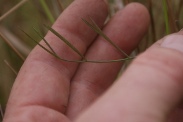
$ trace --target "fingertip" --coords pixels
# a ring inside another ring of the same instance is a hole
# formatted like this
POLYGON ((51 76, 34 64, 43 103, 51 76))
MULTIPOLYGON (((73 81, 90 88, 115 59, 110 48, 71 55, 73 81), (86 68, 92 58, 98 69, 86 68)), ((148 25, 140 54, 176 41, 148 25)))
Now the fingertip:
MULTIPOLYGON (((123 45, 125 45, 121 47, 124 51, 129 52, 135 48, 136 48, 139 43, 147 32, 150 22, 150 17, 147 8, 143 5, 139 3, 130 3, 123 9, 116 13, 116 14, 112 19, 108 25, 111 24, 112 27, 115 31, 116 34, 119 29, 123 29, 124 30, 120 31, 120 38, 123 42, 123 45), (113 26, 118 25, 115 27, 113 26)), ((117 40, 115 39, 111 38, 114 40, 117 40)))
MULTIPOLYGON (((140 23, 144 23, 143 24, 147 29, 150 23, 150 17, 148 9, 143 5, 139 3, 135 2, 131 2, 133 3, 129 3, 126 7, 125 10, 129 12, 129 16, 131 12, 132 13, 137 16, 139 16, 140 20, 139 21, 140 23)), ((135 21, 137 20, 133 20, 135 21)), ((133 22, 135 23, 137 22, 133 22)))
POLYGON ((149 14, 148 10, 144 5, 137 2, 133 2, 128 4, 127 3, 126 8, 137 11, 138 9, 138 11, 146 14, 146 17, 147 15, 149 18, 149 14))
POLYGON ((183 53, 183 35, 175 34, 171 34, 173 35, 170 35, 164 38, 161 44, 161 48, 162 47, 175 50, 179 52, 183 53))

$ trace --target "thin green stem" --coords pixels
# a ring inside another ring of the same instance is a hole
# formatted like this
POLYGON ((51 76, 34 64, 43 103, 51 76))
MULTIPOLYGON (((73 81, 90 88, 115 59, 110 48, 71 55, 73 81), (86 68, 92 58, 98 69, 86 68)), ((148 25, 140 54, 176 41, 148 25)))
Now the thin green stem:
POLYGON ((170 34, 169 20, 168 13, 167 1, 166 0, 162 0, 163 4, 164 16, 166 28, 166 34, 170 34))
POLYGON ((176 20, 175 16, 176 18, 176 14, 174 14, 174 11, 172 7, 173 7, 172 4, 172 2, 168 1, 167 0, 168 13, 169 19, 169 23, 171 30, 171 32, 177 32, 178 30, 178 25, 177 27, 175 20, 176 20))
POLYGON ((51 23, 53 24, 55 21, 54 17, 53 17, 51 12, 45 1, 46 0, 40 0, 40 2, 43 8, 44 9, 47 16, 51 23))
POLYGON ((148 8, 149 6, 149 10, 151 21, 151 25, 152 39, 153 44, 156 40, 156 36, 155 25, 153 13, 152 0, 149 0, 149 4, 148 8))

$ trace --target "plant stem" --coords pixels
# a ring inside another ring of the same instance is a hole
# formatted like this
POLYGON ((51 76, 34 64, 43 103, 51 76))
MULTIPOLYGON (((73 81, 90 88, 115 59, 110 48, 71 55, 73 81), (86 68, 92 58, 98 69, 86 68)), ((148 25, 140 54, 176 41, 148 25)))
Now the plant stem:
POLYGON ((53 16, 52 15, 52 14, 47 5, 45 1, 46 0, 40 0, 40 2, 43 8, 44 9, 47 16, 50 22, 53 24, 55 20, 53 16))
POLYGON ((7 60, 4 60, 5 64, 10 68, 15 75, 19 74, 18 73, 9 63, 7 60))
POLYGON ((153 13, 152 0, 149 0, 149 11, 151 18, 151 26, 152 38, 152 42, 155 42, 156 40, 156 36, 155 25, 153 13))
POLYGON ((0 105, 0 113, 3 119, 4 116, 1 104, 0 105))
POLYGON ((75 52, 80 56, 82 57, 80 58, 84 58, 82 59, 87 60, 81 52, 73 45, 65 38, 52 28, 48 26, 45 25, 45 27, 49 30, 54 34, 62 41, 68 46, 75 52))
POLYGON ((164 16, 166 28, 166 34, 170 34, 169 20, 168 13, 167 1, 166 0, 162 0, 163 2, 164 16))
POLYGON ((64 10, 64 9, 61 2, 59 1, 61 0, 57 0, 59 7, 62 13, 64 10))
POLYGON ((21 58, 23 62, 25 59, 25 58, 14 46, 4 35, 0 32, 0 37, 12 48, 10 49, 14 49, 13 50, 20 58, 20 60, 21 58))
POLYGON ((21 6, 29 0, 23 0, 16 5, 3 15, 0 17, 0 21, 1 21, 13 12, 21 6))

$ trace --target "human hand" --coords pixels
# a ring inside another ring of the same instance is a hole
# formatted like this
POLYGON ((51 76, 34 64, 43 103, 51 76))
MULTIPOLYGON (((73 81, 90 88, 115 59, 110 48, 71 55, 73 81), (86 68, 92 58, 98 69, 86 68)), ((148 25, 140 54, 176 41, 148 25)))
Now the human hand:
MULTIPOLYGON (((136 58, 131 65, 118 80, 111 86, 123 62, 105 64, 89 63, 71 63, 58 60, 37 46, 31 53, 23 65, 15 82, 9 99, 4 119, 4 122, 43 122, 67 122, 71 121, 82 122, 140 122, 165 122, 170 114, 181 101, 183 89, 182 81, 183 63, 182 53, 183 51, 182 32, 163 38, 146 51, 136 58)), ((80 19, 90 17, 102 28, 107 15, 107 7, 103 0, 75 0, 58 19, 52 27, 65 37, 81 51, 89 59, 114 59, 125 58, 109 44, 100 37, 99 37, 86 25, 80 19)), ((134 3, 129 5, 124 9, 117 13, 105 26, 103 30, 113 41, 129 54, 137 45, 148 28, 149 20, 149 16, 147 10, 140 4, 134 3)), ((49 32, 45 38, 46 38, 55 50, 62 58, 74 60, 81 58, 76 54, 51 33, 49 32)), ((182 112, 179 111, 172 115, 170 122, 179 122, 183 121, 181 117, 182 112)))

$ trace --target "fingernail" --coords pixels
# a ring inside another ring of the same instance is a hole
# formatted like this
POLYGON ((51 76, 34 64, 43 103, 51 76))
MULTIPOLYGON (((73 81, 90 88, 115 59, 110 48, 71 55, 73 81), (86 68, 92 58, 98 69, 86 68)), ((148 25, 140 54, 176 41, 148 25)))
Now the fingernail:
POLYGON ((165 37, 162 44, 161 43, 161 47, 170 48, 170 49, 174 49, 183 53, 183 35, 170 35, 166 37, 165 37))

